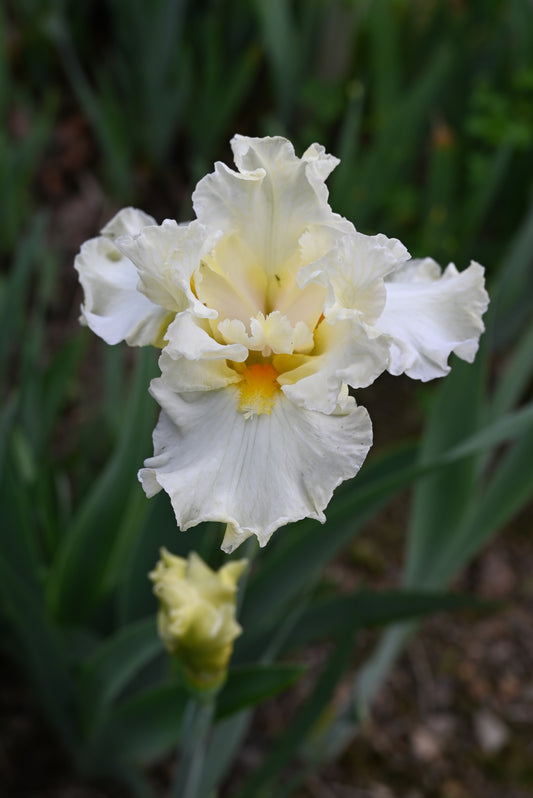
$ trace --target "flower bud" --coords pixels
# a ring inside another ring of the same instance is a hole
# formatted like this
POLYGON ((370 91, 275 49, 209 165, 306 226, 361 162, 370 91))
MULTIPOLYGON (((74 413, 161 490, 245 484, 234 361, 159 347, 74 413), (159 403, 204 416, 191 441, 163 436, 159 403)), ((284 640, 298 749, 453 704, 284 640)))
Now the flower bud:
POLYGON ((218 687, 224 680, 234 641, 243 631, 235 618, 237 583, 247 564, 247 560, 230 561, 215 572, 193 551, 186 560, 161 548, 161 558, 149 576, 154 584, 154 593, 159 598, 158 631, 169 653, 177 658, 183 668, 187 681, 196 689, 212 689, 218 687))

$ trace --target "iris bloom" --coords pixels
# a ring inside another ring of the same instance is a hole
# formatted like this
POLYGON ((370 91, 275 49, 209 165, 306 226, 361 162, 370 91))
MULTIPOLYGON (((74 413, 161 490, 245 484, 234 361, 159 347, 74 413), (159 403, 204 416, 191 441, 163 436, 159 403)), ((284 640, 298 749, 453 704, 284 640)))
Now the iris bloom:
POLYGON ((237 583, 247 564, 246 560, 232 560, 221 567, 219 571, 212 571, 194 551, 187 560, 172 554, 163 548, 161 552, 161 558, 149 576, 154 584, 154 593, 159 598, 158 628, 159 634, 169 652, 178 659, 190 681, 198 687, 213 687, 224 679, 235 639, 241 634, 242 628, 235 619, 237 583))
POLYGON ((256 139, 236 135, 232 143, 237 171, 221 163, 198 183, 192 199, 197 218, 185 226, 168 219, 160 225, 140 211, 128 208, 116 215, 97 238, 85 243, 75 262, 85 294, 81 318, 108 343, 151 344, 161 347, 160 377, 152 381, 151 392, 162 409, 154 434, 154 453, 138 474, 148 497, 163 489, 170 495, 178 524, 183 530, 209 519, 227 523, 223 547, 228 553, 252 534, 264 546, 276 528, 306 516, 324 522, 323 512, 338 484, 358 473, 372 442, 371 419, 347 390, 367 387, 384 371, 427 380, 447 374, 450 352, 471 363, 477 350, 487 303, 482 266, 474 262, 460 274, 452 263, 443 272, 432 259, 412 260, 402 243, 382 235, 366 236, 330 208, 325 180, 339 161, 315 143, 298 159, 290 142, 280 137, 256 139))

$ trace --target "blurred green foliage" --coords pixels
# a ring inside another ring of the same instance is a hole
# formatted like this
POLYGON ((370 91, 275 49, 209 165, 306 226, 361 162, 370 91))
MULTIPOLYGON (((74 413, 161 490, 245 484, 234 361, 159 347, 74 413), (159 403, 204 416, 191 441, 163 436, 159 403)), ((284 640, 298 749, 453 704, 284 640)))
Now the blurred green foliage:
MULTIPOLYGON (((429 248, 438 258, 470 257, 474 251, 480 261, 496 260, 527 202, 529 187, 523 177, 531 168, 533 75, 531 10, 526 0, 495 0, 469 3, 342 0, 179 0, 99 0, 88 5, 59 0, 20 0, 7 15, 8 58, 3 65, 3 85, 15 79, 15 90, 34 100, 33 112, 43 124, 43 94, 62 98, 63 108, 76 102, 89 121, 99 150, 94 167, 117 202, 153 202, 154 188, 174 179, 182 188, 182 208, 168 209, 189 217, 189 189, 217 158, 227 158, 227 142, 233 133, 288 135, 300 152, 316 139, 341 158, 344 166, 331 180, 332 203, 364 230, 393 229, 417 255, 429 248)), ((33 167, 38 163, 37 141, 33 148, 33 167)))
POLYGON ((135 480, 136 469, 148 454, 156 409, 145 388, 157 369, 155 353, 131 354, 90 342, 86 331, 66 330, 52 341, 49 329, 52 314, 71 311, 56 297, 70 263, 49 245, 51 199, 40 181, 55 127, 71 113, 81 114, 90 127, 93 149, 83 168, 95 175, 113 206, 131 202, 157 214, 190 219, 190 189, 217 157, 229 161, 228 141, 233 133, 287 135, 300 153, 315 139, 343 161, 330 180, 331 205, 365 233, 382 232, 402 239, 414 255, 455 260, 462 269, 472 257, 487 265, 492 301, 483 350, 474 367, 455 363, 452 374, 426 398, 428 424, 422 441, 382 451, 331 503, 325 528, 309 521, 295 525, 263 551, 249 582, 241 613, 244 627, 212 737, 202 795, 207 796, 224 777, 250 723, 250 707, 285 688, 302 670, 277 660, 330 633, 337 639, 314 694, 240 795, 285 795, 314 768, 342 751, 413 627, 390 630, 354 685, 353 701, 338 714, 327 708, 339 677, 348 669, 358 630, 460 605, 462 601, 443 592, 457 573, 525 504, 533 491, 531 398, 533 323, 533 11, 528 0, 197 0, 94 0, 11 0, 0 15, 0 259, 0 375, 1 624, 3 648, 21 664, 45 714, 82 774, 115 774, 143 797, 152 794, 139 766, 161 755, 179 741, 187 698, 168 669, 152 621, 155 606, 147 576, 162 544, 183 555, 193 546, 215 566, 220 559, 218 531, 209 526, 179 535, 165 496, 147 501, 135 480), (321 573, 390 497, 414 483, 403 590, 388 594, 325 595, 321 573), (297 752, 308 757, 282 794, 282 770, 297 752), (320 743, 312 745, 310 730, 320 721, 320 743))

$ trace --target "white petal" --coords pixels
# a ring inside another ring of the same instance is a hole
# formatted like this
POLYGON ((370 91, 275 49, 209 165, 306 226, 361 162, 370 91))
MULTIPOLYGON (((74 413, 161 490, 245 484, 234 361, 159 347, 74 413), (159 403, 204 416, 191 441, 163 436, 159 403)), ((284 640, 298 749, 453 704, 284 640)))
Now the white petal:
MULTIPOLYGON (((340 159, 326 153, 324 146, 313 142, 303 154, 302 159, 308 163, 310 168, 310 172, 315 174, 316 188, 317 192, 324 191, 325 187, 323 183, 334 169, 339 165, 340 159)), ((327 201, 327 190, 323 198, 327 201)))
POLYGON ((353 319, 347 319, 332 325, 324 320, 315 331, 315 349, 312 356, 302 358, 302 362, 293 369, 288 368, 289 361, 282 358, 273 358, 273 364, 280 373, 278 380, 284 393, 295 402, 309 409, 332 413, 339 400, 339 393, 345 383, 354 388, 363 388, 371 384, 389 366, 389 342, 387 336, 369 337, 365 328, 353 319))
POLYGON ((153 217, 138 209, 127 207, 117 213, 104 227, 101 231, 101 234, 110 239, 114 240, 123 235, 137 235, 145 227, 156 223, 153 217))
POLYGON ((167 219, 160 225, 145 227, 139 235, 119 237, 116 242, 118 247, 136 266, 139 278, 139 289, 153 302, 173 312, 179 312, 190 307, 200 316, 214 318, 217 314, 197 299, 191 288, 191 279, 195 271, 199 268, 202 257, 213 247, 219 236, 195 221, 187 225, 178 225, 176 221, 167 219))
POLYGON ((250 337, 247 332, 245 324, 241 320, 235 319, 225 319, 216 326, 218 330, 226 342, 231 345, 239 344, 246 348, 247 351, 250 344, 250 337))
POLYGON ((266 316, 260 314, 250 322, 251 333, 250 348, 256 350, 262 351, 265 356, 269 356, 273 352, 277 354, 284 353, 292 353, 294 348, 293 339, 293 329, 288 319, 278 311, 274 311, 266 316))
POLYGON ((346 415, 326 415, 299 408, 281 394, 270 415, 265 414, 246 419, 238 410, 238 388, 234 386, 198 394, 175 394, 162 377, 152 382, 151 391, 163 409, 154 434, 154 457, 148 459, 138 475, 149 497, 162 488, 169 494, 179 527, 185 529, 207 520, 223 521, 229 525, 223 547, 228 552, 253 533, 263 546, 278 527, 305 517, 325 521, 323 512, 336 486, 359 471, 371 444, 371 424, 366 410, 351 403, 346 415))
POLYGON ((198 298, 209 307, 217 310, 219 319, 239 319, 245 323, 252 316, 265 309, 266 276, 254 253, 249 250, 241 239, 234 235, 227 235, 217 243, 213 251, 203 259, 200 269, 195 275, 195 286, 198 298))
POLYGON ((400 283, 411 282, 429 282, 437 280, 441 277, 442 270, 438 263, 429 257, 422 259, 410 259, 400 264, 398 268, 387 275, 387 283, 400 282, 400 283))
POLYGON ((384 307, 386 295, 384 277, 408 257, 408 253, 404 246, 396 239, 389 239, 383 235, 369 236, 355 232, 340 239, 334 247, 320 259, 305 266, 298 272, 298 284, 303 288, 314 282, 328 289, 324 307, 324 315, 332 322, 337 320, 356 317, 368 324, 372 324, 380 315, 384 307))
POLYGON ((297 250, 300 237, 309 225, 318 224, 347 230, 352 226, 329 208, 324 178, 334 164, 330 156, 326 156, 320 148, 311 149, 302 159, 296 157, 291 142, 280 137, 258 139, 236 136, 231 142, 239 172, 235 171, 220 163, 215 164, 215 172, 205 177, 199 182, 193 195, 193 206, 200 221, 215 229, 235 233, 258 260, 264 272, 270 277, 283 272, 285 265, 297 250))
POLYGON ((294 327, 292 338, 294 352, 310 352, 314 347, 314 339, 313 334, 305 322, 299 320, 294 327))
POLYGON ((218 329, 227 343, 238 343, 253 351, 260 351, 266 358, 273 354, 291 354, 295 351, 301 352, 313 350, 314 344, 313 335, 305 323, 301 321, 293 327, 288 319, 278 311, 274 311, 266 316, 261 313, 250 319, 250 335, 242 321, 235 319, 231 320, 227 319, 218 324, 218 329))
POLYGON ((294 325, 299 321, 304 321, 309 329, 313 330, 323 313, 326 290, 321 285, 310 283, 302 288, 298 283, 298 275, 302 267, 319 259, 332 249, 342 235, 340 231, 318 225, 308 226, 298 242, 298 249, 291 262, 283 273, 275 275, 274 279, 270 282, 267 297, 268 306, 280 311, 294 325))
POLYGON ((226 359, 241 362, 248 357, 248 349, 239 342, 226 345, 217 342, 206 328, 208 322, 197 318, 188 310, 178 314, 168 328, 166 334, 167 345, 164 350, 174 358, 184 357, 191 360, 201 360, 226 359))
POLYGON ((236 371, 228 367, 225 360, 218 359, 204 360, 189 360, 183 357, 178 359, 171 357, 166 348, 162 351, 159 361, 160 370, 165 373, 165 379, 175 392, 188 392, 209 391, 222 388, 231 383, 240 382, 240 377, 236 371))
POLYGON ((154 224, 154 220, 146 214, 133 208, 126 208, 119 212, 104 228, 101 236, 85 242, 75 260, 75 267, 85 294, 81 310, 81 318, 91 329, 108 343, 113 345, 125 339, 128 344, 138 346, 150 344, 157 340, 162 326, 167 316, 167 311, 154 304, 143 294, 137 290, 138 277, 134 264, 116 248, 113 240, 126 232, 137 233, 146 225, 154 224))
POLYGON ((471 363, 477 351, 480 335, 484 329, 482 318, 488 304, 488 296, 484 287, 484 269, 474 262, 460 274, 454 265, 450 264, 441 276, 436 263, 428 258, 420 261, 409 261, 386 281, 387 299, 383 313, 374 326, 391 337, 391 363, 388 371, 395 375, 405 373, 411 377, 426 381, 446 374, 450 369, 447 362, 451 352, 471 363))
POLYGON ((159 360, 159 365, 172 389, 178 392, 202 391, 218 389, 240 380, 240 376, 227 365, 227 360, 244 361, 249 353, 243 346, 218 344, 202 326, 208 323, 204 320, 194 317, 190 311, 185 311, 178 315, 169 327, 166 336, 167 343, 159 360))

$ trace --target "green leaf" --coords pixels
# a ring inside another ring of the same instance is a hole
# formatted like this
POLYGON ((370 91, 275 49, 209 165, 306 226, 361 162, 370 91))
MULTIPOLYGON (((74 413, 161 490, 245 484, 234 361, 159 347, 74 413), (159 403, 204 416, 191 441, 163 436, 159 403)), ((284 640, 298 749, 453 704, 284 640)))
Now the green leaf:
POLYGON ((305 671, 304 667, 284 664, 264 665, 256 665, 234 668, 229 671, 228 678, 222 690, 217 699, 216 714, 217 719, 222 719, 241 710, 255 705, 285 690, 299 678, 305 671))
POLYGON ((28 576, 24 579, 4 561, 0 559, 0 605, 15 644, 13 653, 25 670, 47 719, 61 736, 64 744, 72 752, 75 745, 75 732, 69 710, 72 690, 72 680, 67 661, 68 653, 52 621, 46 616, 42 597, 37 586, 29 581, 28 576))
POLYGON ((277 623, 276 618, 296 596, 313 584, 327 562, 351 539, 355 536, 365 521, 401 487, 405 486, 412 477, 412 469, 415 459, 415 447, 408 447, 388 454, 379 460, 369 464, 357 478, 341 489, 328 508, 326 525, 307 521, 292 526, 261 559, 261 568, 251 577, 242 612, 242 623, 245 629, 253 629, 255 634, 260 634, 263 628, 277 623), (402 482, 405 474, 409 478, 402 482))
MULTIPOLYGON (((153 586, 148 577, 148 573, 155 565, 159 558, 161 547, 167 547, 174 555, 187 557, 192 544, 190 535, 194 537, 194 549, 202 555, 202 544, 205 538, 209 537, 219 552, 221 537, 216 524, 201 524, 189 533, 184 533, 177 528, 176 521, 168 495, 162 491, 148 501, 141 491, 138 496, 143 500, 143 513, 148 510, 141 532, 134 542, 124 541, 122 562, 117 562, 117 569, 120 573, 117 579, 117 589, 115 595, 118 618, 123 624, 156 612, 157 603, 153 593, 153 586)), ((205 556, 206 562, 211 562, 210 558, 205 556)), ((120 546, 120 539, 116 547, 120 546)))
POLYGON ((391 12, 387 0, 376 0, 369 9, 369 32, 371 39, 371 44, 369 52, 369 65, 373 76, 375 101, 380 120, 384 120, 398 101, 400 78, 403 66, 398 50, 398 16, 391 12))
POLYGON ((82 705, 82 714, 84 728, 88 729, 98 722, 116 697, 121 693, 144 666, 162 652, 162 644, 157 634, 155 617, 150 617, 124 627, 102 643, 84 664, 80 675, 78 691, 82 705))
POLYGON ((74 376, 87 345, 88 337, 80 330, 58 350, 45 373, 42 387, 43 397, 43 404, 40 417, 42 428, 42 440, 47 443, 51 432, 58 419, 60 413, 68 398, 68 393, 71 388, 74 376))
MULTIPOLYGON (((124 537, 119 531, 135 494, 141 491, 136 478, 136 472, 149 450, 150 433, 154 422, 154 403, 148 393, 148 382, 156 367, 152 351, 139 352, 136 371, 130 390, 129 402, 126 404, 119 443, 113 455, 86 498, 53 563, 48 583, 48 600, 54 614, 65 621, 75 621, 85 617, 118 577, 117 570, 120 564, 114 556, 115 546, 125 547, 124 537), (115 569, 110 573, 107 567, 111 561, 115 569)), ((142 526, 143 518, 129 516, 127 533, 130 541, 135 540, 142 526)))
POLYGON ((325 667, 312 692, 294 718, 287 729, 275 743, 262 765, 257 768, 242 790, 238 792, 237 798, 257 798, 278 793, 273 784, 281 770, 290 760, 320 718, 332 696, 336 686, 351 657, 355 633, 353 629, 340 635, 325 667))
POLYGON ((234 758, 241 748, 252 717, 252 710, 244 710, 218 722, 213 729, 210 744, 207 751, 204 770, 199 791, 200 795, 211 796, 213 791, 221 782, 231 765, 234 758))
POLYGON ((513 412, 508 413, 496 419, 478 432, 468 437, 464 441, 443 454, 437 461, 438 467, 455 462, 465 457, 485 451, 507 441, 515 439, 529 432, 533 426, 533 401, 527 405, 513 412))
POLYGON ((18 407, 19 398, 18 393, 14 392, 8 398, 0 412, 0 477, 2 476, 2 472, 6 456, 7 442, 8 442, 15 417, 18 407))
POLYGON ((461 223, 464 231, 464 237, 462 249, 466 251, 472 247, 471 243, 496 198, 500 196, 499 192, 502 186, 504 179, 507 175, 512 154, 512 148, 507 144, 502 144, 492 156, 486 177, 481 183, 467 198, 461 223))
MULTIPOLYGON (((434 587, 433 583, 427 579, 428 567, 442 556, 442 552, 469 505, 475 501, 474 487, 477 476, 477 459, 473 456, 451 464, 422 479, 415 488, 408 536, 406 572, 406 584, 411 587, 434 587)), ((455 361, 452 371, 441 384, 434 397, 430 415, 427 421, 421 452, 421 465, 435 461, 454 445, 460 445, 481 426, 483 388, 485 381, 486 350, 482 348, 474 364, 470 365, 455 361)))
POLYGON ((490 405, 490 415, 494 418, 501 416, 520 400, 527 388, 533 375, 533 320, 526 331, 521 337, 514 349, 511 353, 497 384, 490 405))
POLYGON ((136 765, 149 762, 166 753, 179 742, 189 695, 187 691, 180 685, 174 683, 159 685, 136 695, 117 706, 107 717, 87 746, 86 765, 93 773, 104 772, 111 766, 115 767, 125 764, 136 765))
MULTIPOLYGON (((338 192, 336 211, 356 220, 359 229, 364 229, 370 222, 373 213, 383 206, 384 198, 391 194, 391 188, 408 183, 413 162, 419 157, 422 137, 425 131, 430 110, 440 93, 453 65, 453 50, 445 41, 437 47, 428 60, 425 68, 409 86, 404 87, 391 107, 382 109, 385 116, 379 120, 376 133, 370 147, 365 147, 365 155, 357 164, 357 181, 353 180, 342 197, 338 192)), ((384 82, 380 88, 381 95, 396 91, 393 80, 383 75, 384 82)), ((374 98, 369 93, 369 105, 374 98)))
POLYGON ((359 629, 381 626, 439 612, 466 609, 486 608, 487 604, 478 601, 472 597, 447 593, 402 590, 398 591, 382 592, 361 590, 346 596, 339 595, 318 599, 311 603, 302 615, 289 641, 291 649, 311 643, 324 638, 333 636, 353 626, 359 629))
POLYGON ((20 338, 24 324, 27 320, 26 311, 28 295, 31 285, 30 277, 38 261, 38 255, 43 246, 43 236, 44 218, 39 216, 27 235, 23 237, 15 253, 11 271, 3 293, 3 301, 0 311, 0 387, 2 387, 4 375, 11 346, 20 338))
POLYGON ((491 291, 491 298, 493 322, 493 334, 499 347, 511 344, 515 340, 525 321, 530 319, 532 308, 532 298, 533 280, 531 266, 531 253, 533 246, 533 201, 528 209, 524 221, 503 258, 497 280, 491 291))
POLYGON ((492 537, 522 509, 530 500, 533 493, 533 470, 531 466, 531 453, 533 449, 533 428, 530 424, 530 430, 509 448, 479 496, 475 505, 443 553, 443 560, 434 564, 433 573, 434 579, 443 585, 448 580, 490 541, 492 537))
MULTIPOLYGON (((504 456, 488 484, 483 486, 483 492, 470 512, 463 519, 441 550, 439 556, 428 562, 424 582, 437 588, 446 585, 461 568, 488 543, 491 538, 529 501, 533 490, 533 472, 530 466, 531 452, 533 448, 533 430, 530 431, 514 444, 504 456)), ((357 698, 361 712, 365 712, 388 674, 400 652, 416 628, 413 624, 404 624, 387 631, 376 650, 360 672, 357 682, 357 698)))
MULTIPOLYGON (((456 534, 462 519, 469 506, 475 502, 475 487, 477 475, 477 458, 473 455, 457 463, 452 461, 445 467, 428 475, 415 486, 407 544, 407 558, 404 583, 410 589, 438 589, 443 583, 434 579, 432 568, 442 560, 451 536, 456 534)), ((466 439, 475 432, 481 423, 486 351, 482 348, 473 367, 455 361, 452 371, 441 384, 434 397, 421 448, 421 467, 437 462, 450 448, 463 447, 467 450, 466 439)), ((413 629, 413 624, 403 624, 386 631, 375 651, 358 675, 354 689, 360 714, 364 714, 413 629)))
MULTIPOLYGON (((533 474, 529 462, 533 448, 533 430, 531 420, 531 404, 496 421, 452 450, 457 453, 473 451, 480 442, 495 444, 501 442, 499 435, 506 431, 520 436, 498 462, 488 482, 481 482, 472 474, 470 485, 471 496, 456 513, 454 526, 440 524, 439 509, 443 507, 442 495, 454 496, 454 493, 435 493, 433 512, 428 500, 426 523, 427 552, 424 564, 415 568, 417 551, 412 552, 411 570, 407 574, 406 580, 413 587, 429 586, 437 589, 445 586, 454 576, 528 501, 533 490, 533 474), (431 537, 436 535, 441 537, 431 544, 431 537)), ((399 653, 416 628, 414 624, 404 624, 387 631, 376 650, 360 673, 356 690, 360 707, 365 711, 389 672, 399 653)), ((446 437, 447 423, 444 418, 442 430, 434 431, 434 441, 428 443, 438 442, 440 435, 446 437)), ((501 406, 505 406, 515 389, 504 399, 500 399, 501 406)), ((445 401, 435 404, 434 411, 444 408, 445 401)), ((417 493, 427 490, 422 482, 417 488, 417 493)), ((434 422, 436 428, 439 424, 439 417, 435 411, 434 422)), ((467 401, 464 412, 470 412, 467 401)), ((435 478, 437 482, 442 475, 438 473, 435 478)), ((516 362, 522 363, 522 354, 516 362)), ((454 393, 452 385, 449 390, 454 393)))
POLYGON ((335 150, 343 165, 343 169, 336 169, 330 179, 331 206, 337 208, 337 196, 342 197, 348 195, 353 181, 353 176, 359 154, 359 140, 365 94, 364 84, 353 80, 348 87, 348 104, 341 125, 338 138, 338 143, 335 150))
POLYGON ((2 534, 0 538, 0 559, 5 561, 16 572, 23 575, 29 581, 37 584, 41 576, 42 570, 42 554, 36 530, 38 525, 35 513, 36 509, 32 502, 28 500, 28 486, 22 482, 14 452, 6 458, 5 472, 0 483, 0 505, 2 509, 2 534))
POLYGON ((300 42, 295 35, 294 23, 291 17, 292 6, 280 0, 254 0, 258 15, 260 28, 276 91, 280 118, 287 124, 291 115, 296 91, 298 75, 300 42))

